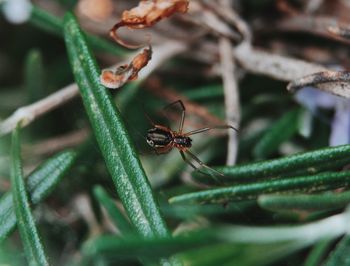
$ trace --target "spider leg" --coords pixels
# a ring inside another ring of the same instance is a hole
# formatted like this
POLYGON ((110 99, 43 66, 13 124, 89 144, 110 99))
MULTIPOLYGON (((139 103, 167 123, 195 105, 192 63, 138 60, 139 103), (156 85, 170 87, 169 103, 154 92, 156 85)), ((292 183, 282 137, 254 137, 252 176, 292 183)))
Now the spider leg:
MULTIPOLYGON (((182 159, 194 169, 203 175, 208 176, 208 173, 204 172, 194 165, 191 161, 187 159, 184 152, 180 150, 179 152, 180 152, 182 159)), ((221 183, 216 177, 211 175, 214 179, 216 181, 219 183, 221 183)))
POLYGON ((187 150, 185 151, 186 152, 180 150, 180 154, 181 154, 183 160, 187 163, 194 169, 196 170, 203 175, 207 176, 209 175, 217 182, 221 184, 223 183, 213 174, 211 173, 204 172, 194 165, 191 161, 186 158, 185 153, 185 152, 187 153, 198 163, 203 167, 204 167, 216 173, 221 176, 225 176, 223 174, 210 167, 205 164, 198 158, 193 154, 187 150))
MULTIPOLYGON (((181 109, 181 118, 178 131, 180 133, 182 133, 185 117, 186 110, 184 105, 182 101, 183 100, 178 100, 176 101, 172 103, 171 103, 163 108, 163 110, 165 110, 177 104, 179 104, 181 109)), ((165 116, 167 117, 166 113, 165 116)))
POLYGON ((190 155, 197 163, 203 167, 205 167, 205 168, 214 172, 219 175, 225 177, 223 176, 225 175, 220 172, 210 167, 203 162, 196 156, 191 152, 188 150, 186 150, 186 153, 190 155))
POLYGON ((172 147, 170 146, 164 146, 166 147, 157 148, 153 148, 155 152, 157 155, 164 154, 170 152, 170 151, 172 147))
POLYGON ((222 126, 207 127, 191 131, 183 135, 188 136, 201 133, 204 132, 214 129, 232 129, 238 132, 238 130, 232 126, 230 125, 220 125, 222 126))
POLYGON ((183 151, 179 150, 181 151, 179 151, 183 160, 190 165, 193 169, 198 170, 198 166, 197 168, 191 161, 187 159, 183 151))
POLYGON ((141 104, 141 108, 142 106, 143 113, 146 118, 153 127, 155 127, 156 124, 147 112, 144 104, 142 102, 141 104))

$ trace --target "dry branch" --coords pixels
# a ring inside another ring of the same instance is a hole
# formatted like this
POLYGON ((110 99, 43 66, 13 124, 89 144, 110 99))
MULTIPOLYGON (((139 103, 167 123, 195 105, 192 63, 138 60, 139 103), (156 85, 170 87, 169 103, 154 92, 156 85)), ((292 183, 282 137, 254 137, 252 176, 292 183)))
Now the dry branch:
MULTIPOLYGON (((260 51, 252 48, 247 44, 238 46, 234 51, 235 58, 239 61, 243 68, 250 72, 257 74, 265 75, 278 80, 287 81, 293 81, 298 84, 298 81, 294 81, 304 77, 318 72, 324 72, 326 71, 330 73, 335 72, 320 65, 311 63, 301 60, 285 56, 277 55, 272 53, 260 51)), ((315 84, 315 87, 319 89, 341 97, 350 98, 350 84, 344 80, 336 81, 335 80, 331 82, 315 84)))

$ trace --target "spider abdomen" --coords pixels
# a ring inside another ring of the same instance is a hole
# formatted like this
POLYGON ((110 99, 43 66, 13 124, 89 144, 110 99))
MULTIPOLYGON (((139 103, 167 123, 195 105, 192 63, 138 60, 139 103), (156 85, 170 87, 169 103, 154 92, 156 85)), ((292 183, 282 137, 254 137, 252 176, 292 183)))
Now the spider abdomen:
POLYGON ((168 145, 172 140, 172 136, 171 132, 162 128, 157 128, 157 127, 149 130, 146 138, 149 145, 153 147, 164 147, 168 145))

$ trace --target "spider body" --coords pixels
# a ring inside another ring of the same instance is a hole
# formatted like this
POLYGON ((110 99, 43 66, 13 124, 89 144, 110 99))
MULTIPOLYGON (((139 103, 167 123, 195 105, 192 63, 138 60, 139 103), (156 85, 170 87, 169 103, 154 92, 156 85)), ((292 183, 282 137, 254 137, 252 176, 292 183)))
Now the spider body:
MULTIPOLYGON (((192 168, 197 169, 197 167, 184 155, 186 154, 189 156, 201 166, 205 168, 218 175, 224 176, 223 174, 212 168, 208 166, 204 163, 198 158, 189 150, 192 146, 192 139, 189 137, 192 135, 202 133, 214 129, 232 129, 237 131, 235 128, 229 125, 224 125, 212 127, 207 127, 198 129, 185 133, 183 132, 183 128, 185 117, 185 107, 181 100, 172 103, 165 108, 167 108, 178 103, 181 109, 182 114, 178 130, 176 132, 170 128, 166 126, 160 125, 155 124, 151 119, 149 119, 153 126, 152 128, 148 130, 146 138, 147 143, 154 149, 157 154, 167 153, 176 147, 179 151, 183 160, 189 164, 192 168)), ((201 173, 206 174, 200 170, 201 173)))
POLYGON ((186 151, 188 148, 192 147, 192 139, 189 137, 181 133, 173 131, 167 127, 158 125, 154 125, 154 128, 149 129, 147 135, 146 139, 148 144, 158 152, 156 153, 164 153, 169 152, 172 148, 176 148, 182 151, 186 151))

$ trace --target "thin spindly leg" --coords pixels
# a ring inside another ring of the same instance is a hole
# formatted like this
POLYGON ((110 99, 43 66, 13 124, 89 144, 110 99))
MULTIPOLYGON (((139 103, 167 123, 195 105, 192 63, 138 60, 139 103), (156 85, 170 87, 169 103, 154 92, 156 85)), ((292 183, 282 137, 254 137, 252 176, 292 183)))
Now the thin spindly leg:
POLYGON ((155 127, 156 124, 154 122, 151 118, 146 111, 145 106, 142 104, 143 113, 144 115, 153 127, 155 127))
POLYGON ((203 167, 207 168, 207 169, 212 171, 221 176, 223 176, 225 175, 220 172, 210 167, 203 162, 191 152, 188 150, 185 152, 190 155, 197 163, 203 167))
MULTIPOLYGON (((179 150, 181 151, 179 151, 183 160, 187 163, 194 169, 201 173, 202 174, 207 176, 209 174, 202 171, 195 166, 191 161, 187 159, 183 151, 179 150)), ((215 180, 219 182, 219 180, 218 180, 214 177, 215 180)), ((216 171, 213 169, 212 169, 212 170, 216 171)))
POLYGON ((208 131, 214 129, 232 129, 238 132, 238 130, 232 126, 230 125, 221 125, 223 126, 207 127, 191 131, 183 135, 187 136, 191 136, 192 135, 197 134, 208 131))
POLYGON ((185 118, 185 111, 186 113, 185 107, 182 101, 180 100, 178 100, 176 101, 172 103, 171 103, 163 108, 165 110, 177 104, 179 104, 181 109, 182 115, 181 113, 181 118, 178 131, 180 133, 182 133, 183 129, 184 122, 185 118))
POLYGON ((187 159, 183 151, 179 150, 181 151, 179 151, 183 160, 190 165, 193 169, 197 170, 198 169, 191 161, 187 159))

